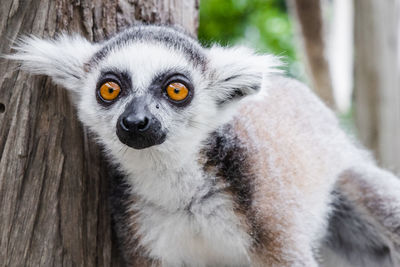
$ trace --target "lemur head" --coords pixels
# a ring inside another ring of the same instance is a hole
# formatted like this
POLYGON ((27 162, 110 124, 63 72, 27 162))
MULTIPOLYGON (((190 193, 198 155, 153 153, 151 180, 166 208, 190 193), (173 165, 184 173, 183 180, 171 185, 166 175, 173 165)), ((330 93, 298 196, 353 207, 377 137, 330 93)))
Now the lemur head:
POLYGON ((263 80, 276 64, 276 60, 269 56, 260 56, 245 48, 223 48, 216 46, 209 48, 202 48, 197 41, 182 31, 174 28, 159 26, 134 26, 101 43, 92 43, 78 36, 62 35, 53 40, 45 40, 34 37, 23 37, 16 46, 16 53, 9 57, 22 62, 22 67, 30 72, 48 75, 57 83, 69 90, 77 107, 80 120, 94 132, 109 151, 115 156, 122 151, 133 153, 144 151, 160 151, 169 152, 190 148, 199 143, 204 136, 221 124, 240 99, 260 91, 263 80))

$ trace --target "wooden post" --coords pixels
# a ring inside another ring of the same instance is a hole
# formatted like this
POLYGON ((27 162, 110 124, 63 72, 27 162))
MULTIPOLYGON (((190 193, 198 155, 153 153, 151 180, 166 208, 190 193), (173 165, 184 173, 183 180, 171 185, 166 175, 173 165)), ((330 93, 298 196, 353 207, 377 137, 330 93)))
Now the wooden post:
MULTIPOLYGON (((67 94, 62 88, 58 88, 45 77, 33 77, 17 69, 16 63, 0 58, 0 266, 119 266, 118 256, 113 245, 107 196, 107 169, 99 147, 92 140, 90 135, 77 120, 76 112, 71 105, 67 94)), ((42 37, 51 37, 62 31, 77 32, 94 41, 98 41, 137 21, 165 23, 179 23, 195 34, 197 24, 198 0, 97 0, 93 1, 39 0, 24 1, 2 0, 0 7, 0 53, 7 54, 11 52, 10 45, 22 34, 32 34, 42 37)))
POLYGON ((306 57, 305 59, 307 68, 310 75, 313 90, 327 105, 336 110, 336 106, 333 91, 330 71, 326 55, 326 48, 324 38, 324 27, 320 0, 287 0, 288 5, 295 21, 306 57))
POLYGON ((354 23, 355 57, 354 71, 355 75, 355 119, 359 137, 368 148, 373 150, 376 157, 383 166, 400 173, 400 39, 399 30, 400 24, 400 0, 377 1, 373 0, 354 0, 355 19, 354 23))

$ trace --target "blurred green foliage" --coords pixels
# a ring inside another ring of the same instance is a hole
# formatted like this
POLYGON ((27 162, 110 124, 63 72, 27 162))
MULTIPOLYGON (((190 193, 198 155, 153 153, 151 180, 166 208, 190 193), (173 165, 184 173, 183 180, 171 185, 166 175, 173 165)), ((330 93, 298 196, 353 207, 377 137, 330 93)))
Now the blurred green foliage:
POLYGON ((290 76, 301 76, 293 42, 293 27, 288 15, 285 0, 200 0, 200 25, 198 35, 201 42, 206 45, 217 42, 223 45, 243 44, 254 48, 258 51, 271 53, 283 57, 283 61, 287 64, 286 68, 290 76))

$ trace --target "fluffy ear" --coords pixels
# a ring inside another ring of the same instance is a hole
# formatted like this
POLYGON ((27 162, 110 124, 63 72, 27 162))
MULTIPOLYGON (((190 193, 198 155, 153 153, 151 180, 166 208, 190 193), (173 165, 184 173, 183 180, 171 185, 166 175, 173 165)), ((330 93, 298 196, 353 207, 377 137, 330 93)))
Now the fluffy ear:
POLYGON ((243 47, 239 47, 225 48, 217 46, 213 46, 208 50, 208 54, 211 71, 211 80, 213 81, 210 87, 216 97, 218 105, 223 106, 232 102, 240 99, 247 95, 253 94, 260 91, 263 81, 269 74, 282 72, 278 68, 281 64, 279 60, 275 57, 270 55, 259 55, 255 53, 250 49, 243 47))
POLYGON ((85 39, 77 35, 73 36, 69 36, 63 34, 54 39, 47 40, 38 38, 34 36, 26 36, 21 38, 16 42, 14 47, 15 53, 7 56, 7 58, 21 62, 21 68, 29 72, 36 74, 42 74, 50 76, 56 83, 63 86, 68 89, 73 90, 79 89, 79 84, 85 72, 84 65, 96 51, 96 46, 85 39))

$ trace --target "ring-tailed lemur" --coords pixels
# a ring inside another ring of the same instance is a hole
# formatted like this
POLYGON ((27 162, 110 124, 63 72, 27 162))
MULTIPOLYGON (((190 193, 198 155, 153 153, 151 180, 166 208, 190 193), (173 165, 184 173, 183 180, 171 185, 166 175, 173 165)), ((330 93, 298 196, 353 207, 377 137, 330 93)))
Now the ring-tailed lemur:
POLYGON ((70 91, 82 123, 95 133, 105 152, 118 167, 119 176, 115 176, 112 202, 117 232, 125 259, 130 266, 311 266, 336 264, 338 260, 358 266, 399 265, 400 183, 395 176, 378 168, 365 152, 355 146, 340 128, 334 115, 310 90, 300 83, 283 77, 277 69, 280 61, 272 56, 259 55, 243 47, 226 48, 215 46, 204 48, 181 30, 171 27, 142 25, 132 27, 101 43, 91 43, 78 36, 61 35, 53 41, 24 36, 16 45, 16 52, 10 58, 21 61, 24 69, 36 74, 45 74, 70 91))

